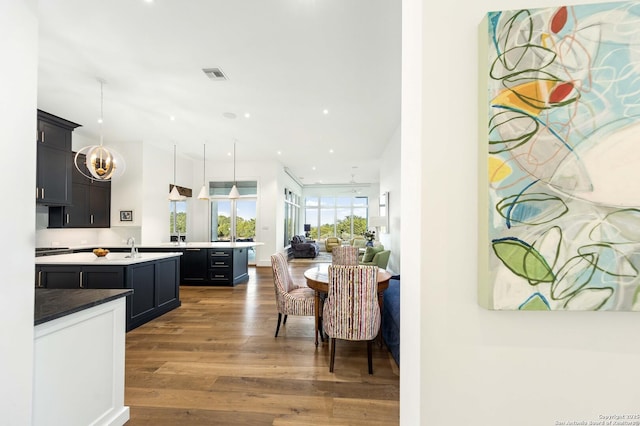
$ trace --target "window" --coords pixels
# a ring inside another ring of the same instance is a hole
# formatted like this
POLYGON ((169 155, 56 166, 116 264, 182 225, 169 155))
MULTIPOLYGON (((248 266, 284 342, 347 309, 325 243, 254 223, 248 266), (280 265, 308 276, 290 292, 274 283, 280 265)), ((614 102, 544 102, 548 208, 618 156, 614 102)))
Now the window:
POLYGON ((331 236, 336 236, 346 241, 356 235, 361 235, 367 229, 368 217, 368 197, 361 196, 353 197, 312 197, 305 198, 305 223, 311 224, 311 238, 320 239, 325 239, 331 236))
POLYGON ((178 241, 179 239, 184 240, 186 237, 186 209, 187 205, 186 201, 169 201, 169 230, 171 241, 178 241))
POLYGON ((209 194, 211 198, 211 241, 254 241, 256 233, 256 227, 257 185, 257 181, 235 182, 241 198, 236 200, 228 198, 228 195, 234 183, 234 182, 209 182, 209 194))
POLYGON ((300 211, 300 196, 285 188, 284 192, 285 198, 285 209, 284 244, 289 245, 292 238, 296 233, 299 228, 298 220, 300 211))

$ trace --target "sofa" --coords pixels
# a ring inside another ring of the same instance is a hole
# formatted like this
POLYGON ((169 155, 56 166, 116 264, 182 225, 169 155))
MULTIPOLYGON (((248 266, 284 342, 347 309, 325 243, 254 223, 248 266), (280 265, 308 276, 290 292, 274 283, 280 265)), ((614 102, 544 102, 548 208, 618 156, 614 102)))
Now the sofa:
POLYGON ((381 330, 382 337, 387 347, 398 366, 400 365, 400 275, 394 275, 389 282, 389 286, 384 292, 382 313, 381 330))
POLYGON ((362 248, 366 247, 366 239, 362 236, 356 236, 350 240, 350 245, 355 247, 362 248))
POLYGON ((385 250, 383 245, 379 245, 372 247, 366 247, 363 255, 360 257, 359 262, 360 265, 373 265, 377 266, 382 269, 386 269, 389 261, 390 255, 390 250, 385 250))
POLYGON ((291 253, 294 258, 315 258, 319 254, 320 248, 318 244, 314 241, 307 241, 305 237, 301 235, 297 235, 292 238, 290 246, 291 246, 291 253))

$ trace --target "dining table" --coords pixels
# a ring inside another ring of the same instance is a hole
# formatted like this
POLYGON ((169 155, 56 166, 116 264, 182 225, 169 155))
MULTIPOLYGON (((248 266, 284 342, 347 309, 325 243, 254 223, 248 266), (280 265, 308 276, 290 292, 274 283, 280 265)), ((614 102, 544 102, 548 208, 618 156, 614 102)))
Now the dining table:
MULTIPOLYGON (((304 276, 307 282, 308 287, 315 291, 315 345, 318 346, 318 335, 320 316, 320 294, 328 294, 328 271, 329 263, 320 263, 313 267, 308 269, 304 272, 304 276)), ((378 267, 377 280, 377 286, 378 300, 381 313, 383 308, 384 292, 389 287, 389 281, 391 277, 391 273, 384 269, 378 267)))

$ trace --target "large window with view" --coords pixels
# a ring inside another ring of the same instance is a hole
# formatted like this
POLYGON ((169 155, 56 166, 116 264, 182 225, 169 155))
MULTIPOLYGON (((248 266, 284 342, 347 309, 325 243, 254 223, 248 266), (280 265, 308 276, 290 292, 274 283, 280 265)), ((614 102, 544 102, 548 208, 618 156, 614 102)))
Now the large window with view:
MULTIPOLYGON (((254 241, 256 233, 257 203, 257 181, 235 182, 241 198, 229 200, 229 194, 234 182, 209 182, 210 209, 211 213, 210 218, 211 230, 210 241, 236 241, 241 242, 254 241)), ((249 264, 255 264, 255 250, 249 249, 249 264)))
POLYGON ((284 192, 285 200, 285 211, 284 242, 285 246, 290 244, 291 240, 299 228, 299 224, 300 202, 301 197, 290 190, 285 188, 284 192))
POLYGON ((310 237, 314 239, 322 240, 332 236, 337 236, 343 240, 347 240, 357 235, 362 235, 367 228, 368 218, 368 197, 364 196, 344 197, 321 197, 311 196, 305 198, 304 206, 305 214, 305 223, 311 225, 310 237))

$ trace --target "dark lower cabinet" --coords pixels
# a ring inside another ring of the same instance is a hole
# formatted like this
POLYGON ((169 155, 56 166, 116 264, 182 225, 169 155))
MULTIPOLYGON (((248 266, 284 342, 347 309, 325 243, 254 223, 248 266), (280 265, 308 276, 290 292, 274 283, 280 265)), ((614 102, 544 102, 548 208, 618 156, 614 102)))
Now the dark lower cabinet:
MULTIPOLYGON (((175 246, 158 248, 149 247, 139 248, 139 252, 181 252, 180 261, 180 284, 187 285, 232 286, 245 281, 249 278, 248 271, 248 248, 225 248, 221 249, 186 247, 175 246)), ((118 251, 122 249, 115 248, 111 251, 118 251)))
POLYGON ((127 311, 127 332, 167 312, 180 306, 179 289, 180 263, 180 256, 126 265, 36 265, 36 287, 40 287, 56 289, 75 289, 79 288, 94 289, 103 289, 124 288, 133 289, 133 294, 127 297, 126 307, 127 311))
POLYGON ((208 257, 209 249, 205 248, 186 248, 182 250, 183 254, 181 257, 181 283, 186 284, 205 284, 208 280, 208 257))
POLYGON ((232 286, 248 279, 248 248, 226 248, 222 249, 209 249, 209 280, 212 285, 227 285, 232 286))

